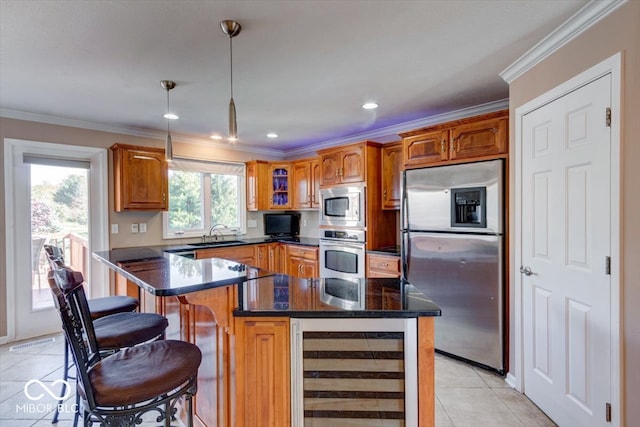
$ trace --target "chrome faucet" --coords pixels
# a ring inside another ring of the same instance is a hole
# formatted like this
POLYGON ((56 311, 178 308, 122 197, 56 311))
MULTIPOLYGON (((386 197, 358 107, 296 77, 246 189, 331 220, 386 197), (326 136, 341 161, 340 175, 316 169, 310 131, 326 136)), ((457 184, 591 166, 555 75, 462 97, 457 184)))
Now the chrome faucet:
POLYGON ((209 240, 218 240, 218 236, 224 239, 224 235, 220 229, 222 228, 227 229, 229 228, 226 225, 219 223, 211 226, 209 230, 209 240), (217 235, 215 235, 216 230, 217 231, 217 235))

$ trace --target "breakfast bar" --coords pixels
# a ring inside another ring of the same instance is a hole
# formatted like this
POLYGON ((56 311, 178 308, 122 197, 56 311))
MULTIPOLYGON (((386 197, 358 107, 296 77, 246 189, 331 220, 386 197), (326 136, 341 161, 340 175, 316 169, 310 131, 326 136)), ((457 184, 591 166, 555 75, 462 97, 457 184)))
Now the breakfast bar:
POLYGON ((141 289, 140 296, 149 299, 142 306, 168 316, 174 336, 198 345, 203 355, 194 407, 196 425, 211 427, 258 426, 288 427, 343 425, 348 426, 407 426, 430 427, 434 426, 434 317, 440 315, 440 309, 412 285, 397 279, 363 279, 355 281, 339 279, 302 279, 219 258, 191 259, 157 248, 129 248, 94 253, 94 257, 141 289))

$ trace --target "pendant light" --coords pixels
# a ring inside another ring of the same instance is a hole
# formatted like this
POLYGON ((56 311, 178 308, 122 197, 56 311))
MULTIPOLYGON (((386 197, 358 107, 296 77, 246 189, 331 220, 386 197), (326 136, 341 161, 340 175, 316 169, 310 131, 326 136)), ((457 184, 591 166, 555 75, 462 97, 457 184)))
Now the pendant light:
POLYGON ((165 80, 161 80, 161 86, 167 91, 167 106, 166 113, 162 116, 167 119, 167 133, 165 147, 165 156, 166 160, 173 160, 173 152, 172 141, 170 131, 170 120, 178 119, 178 116, 173 113, 171 113, 169 99, 169 91, 176 87, 176 82, 165 80))
POLYGON ((241 30, 241 26, 238 22, 231 20, 223 20, 220 24, 223 33, 229 37, 230 47, 230 91, 229 114, 229 129, 228 142, 235 143, 237 139, 237 128, 235 104, 233 98, 233 60, 232 39, 239 34, 241 30))

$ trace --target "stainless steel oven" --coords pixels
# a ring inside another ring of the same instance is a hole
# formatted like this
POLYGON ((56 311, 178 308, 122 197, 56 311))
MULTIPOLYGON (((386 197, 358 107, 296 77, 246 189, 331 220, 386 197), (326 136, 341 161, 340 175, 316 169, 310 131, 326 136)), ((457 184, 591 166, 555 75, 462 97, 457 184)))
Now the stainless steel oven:
POLYGON ((320 278, 327 278, 358 279, 365 277, 365 231, 361 230, 343 230, 321 229, 319 248, 320 264, 320 278))
POLYGON ((348 186, 323 189, 320 190, 321 204, 321 212, 320 225, 327 226, 331 226, 365 228, 365 215, 364 211, 365 195, 364 186, 348 186))

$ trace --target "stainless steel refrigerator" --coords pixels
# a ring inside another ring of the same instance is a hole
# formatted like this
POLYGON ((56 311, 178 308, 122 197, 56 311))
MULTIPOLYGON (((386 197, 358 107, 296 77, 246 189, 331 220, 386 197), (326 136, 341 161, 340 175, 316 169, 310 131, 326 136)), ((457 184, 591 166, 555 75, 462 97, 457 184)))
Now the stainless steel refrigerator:
POLYGON ((403 172, 402 201, 402 254, 404 279, 423 291, 442 309, 442 316, 435 321, 435 347, 439 351, 504 373, 505 338, 504 321, 504 228, 503 187, 504 165, 502 159, 464 164, 408 170, 403 172))

